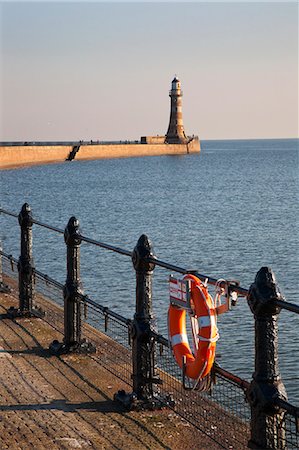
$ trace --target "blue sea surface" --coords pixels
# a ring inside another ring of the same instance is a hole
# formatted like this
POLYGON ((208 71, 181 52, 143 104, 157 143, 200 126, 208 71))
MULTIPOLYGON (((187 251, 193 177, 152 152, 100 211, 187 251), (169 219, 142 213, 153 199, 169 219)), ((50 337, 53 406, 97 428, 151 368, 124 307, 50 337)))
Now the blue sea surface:
MULTIPOLYGON (((18 213, 24 201, 30 204, 35 218, 59 228, 64 228, 72 215, 79 219, 83 235, 132 251, 140 235, 145 232, 152 241, 156 255, 162 260, 187 268, 198 269, 200 273, 216 278, 236 279, 247 289, 262 266, 271 266, 286 300, 299 304, 298 169, 298 140, 203 141, 201 153, 192 155, 98 160, 36 166, 1 172, 1 207, 18 213)), ((110 307, 126 317, 133 317, 135 297, 135 274, 129 258, 83 243, 81 253, 81 275, 86 294, 98 302, 110 307)), ((220 337, 217 349, 220 365, 250 380, 254 367, 254 350, 253 319, 245 298, 240 298, 236 307, 230 312, 220 317, 218 322, 220 337)), ((290 400, 299 402, 297 387, 299 378, 298 345, 299 316, 283 310, 279 317, 279 345, 280 367, 290 400)), ((63 283, 66 277, 65 246, 62 235, 34 226, 34 256, 36 268, 63 283)), ((157 267, 154 271, 154 286, 153 303, 159 331, 167 336, 168 283, 169 271, 157 267)), ((16 219, 1 215, 1 237, 4 251, 19 256, 19 227, 16 219)))

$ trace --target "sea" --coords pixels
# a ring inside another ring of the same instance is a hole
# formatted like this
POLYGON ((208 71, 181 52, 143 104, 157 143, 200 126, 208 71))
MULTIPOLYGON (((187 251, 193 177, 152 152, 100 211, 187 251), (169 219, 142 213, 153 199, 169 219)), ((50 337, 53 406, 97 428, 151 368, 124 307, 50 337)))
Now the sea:
MULTIPOLYGON (((79 219, 82 235, 131 251, 135 246, 141 234, 146 234, 152 242, 155 254, 159 259, 188 269, 197 270, 208 277, 238 280, 246 290, 254 281, 257 271, 264 266, 271 267, 286 301, 299 304, 299 251, 298 202, 299 196, 298 173, 298 139, 277 140, 250 140, 202 141, 201 153, 188 155, 77 161, 0 171, 2 208, 17 213, 25 202, 29 203, 35 219, 63 230, 72 215, 79 219)), ((133 318, 135 303, 135 274, 130 258, 83 242, 81 248, 81 278, 85 293, 94 300, 128 318, 133 318)), ((231 311, 219 316, 218 325, 220 338, 217 344, 217 360, 222 367, 250 381, 254 368, 254 321, 245 297, 241 297, 231 311)), ((294 404, 299 404, 298 384, 299 378, 298 338, 299 316, 283 309, 279 315, 279 366, 289 399, 294 404)), ((66 277, 66 251, 63 236, 52 231, 33 225, 33 254, 36 268, 63 283, 66 277)), ((167 312, 169 304, 168 270, 156 266, 153 276, 153 307, 158 331, 167 337, 167 312)), ((4 251, 18 257, 20 250, 18 219, 0 214, 0 236, 4 251)), ((210 292, 213 297, 214 293, 212 286, 210 292)))

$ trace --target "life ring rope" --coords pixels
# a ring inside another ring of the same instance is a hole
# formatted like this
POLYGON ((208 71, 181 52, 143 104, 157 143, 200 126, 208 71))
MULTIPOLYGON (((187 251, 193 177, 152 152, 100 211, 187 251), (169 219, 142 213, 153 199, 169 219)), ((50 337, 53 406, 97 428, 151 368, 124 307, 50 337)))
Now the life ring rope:
MULTIPOLYGON (((201 288, 199 287, 201 286, 196 286, 201 292, 201 294, 206 304, 206 306, 208 314, 207 316, 199 316, 198 318, 200 330, 202 328, 210 327, 211 333, 210 338, 205 337, 198 334, 198 339, 202 341, 209 342, 216 342, 219 338, 219 334, 217 325, 217 321, 216 314, 211 314, 211 306, 208 305, 207 299, 205 294, 201 288), (216 329, 216 333, 214 337, 212 337, 212 328, 216 329)), ((213 298, 207 293, 209 297, 212 307, 212 311, 215 308, 213 298)))

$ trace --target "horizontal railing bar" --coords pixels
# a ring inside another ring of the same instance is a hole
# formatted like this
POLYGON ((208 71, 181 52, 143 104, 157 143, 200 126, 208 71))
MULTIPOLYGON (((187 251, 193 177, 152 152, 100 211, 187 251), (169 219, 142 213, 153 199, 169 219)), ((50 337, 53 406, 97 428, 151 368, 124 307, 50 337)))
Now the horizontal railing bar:
POLYGON ((0 147, 12 147, 19 146, 23 147, 30 146, 43 146, 41 147, 50 146, 72 146, 77 145, 81 146, 100 145, 104 145, 127 144, 141 144, 141 140, 123 140, 111 141, 89 140, 81 140, 79 141, 22 141, 15 141, 3 142, 5 141, 0 142, 0 147))
MULTIPOLYGON (((54 285, 60 289, 62 290, 64 289, 64 285, 46 274, 45 274, 34 268, 33 269, 33 273, 42 278, 46 280, 46 282, 48 282, 54 285)), ((18 260, 11 255, 8 254, 0 250, 0 254, 6 258, 7 259, 14 262, 16 265, 18 262, 18 260)))
POLYGON ((132 321, 131 319, 128 319, 122 316, 108 308, 101 305, 92 300, 88 297, 83 295, 80 295, 81 300, 83 301, 94 309, 101 311, 103 313, 108 315, 127 325, 130 325, 132 321))
POLYGON ((57 232, 61 234, 64 234, 64 230, 61 229, 56 227, 52 226, 49 225, 39 221, 35 219, 33 219, 33 223, 35 223, 35 224, 53 231, 57 232))
POLYGON ((299 305, 296 305, 296 304, 281 300, 275 300, 274 302, 277 306, 295 313, 299 314, 299 305))
MULTIPOLYGON (((111 310, 107 307, 101 305, 92 300, 87 296, 83 294, 78 294, 78 297, 87 304, 89 305, 94 309, 99 310, 103 313, 108 315, 127 325, 132 322, 130 321, 132 320, 126 318, 111 310)), ((34 271, 35 273, 42 278, 47 282, 48 281, 57 287, 63 290, 65 286, 47 275, 39 271, 35 270, 34 271)))
POLYGON ((46 281, 54 285, 60 289, 62 290, 64 289, 64 285, 63 284, 59 282, 47 275, 35 269, 33 269, 33 273, 40 277, 41 278, 45 279, 46 281))
POLYGON ((87 237, 80 235, 80 239, 85 242, 98 246, 117 253, 122 254, 126 256, 132 257, 132 252, 124 249, 107 244, 104 243, 87 237))
MULTIPOLYGON (((168 263, 155 258, 147 258, 147 261, 153 263, 158 266, 180 273, 185 274, 192 273, 202 281, 208 280, 208 283, 212 285, 216 285, 218 282, 218 280, 214 278, 209 277, 200 273, 193 269, 188 269, 171 264, 168 263)), ((248 294, 248 289, 243 288, 239 286, 234 286, 233 290, 239 294, 243 296, 247 296, 248 294)))
POLYGON ((299 420, 299 408, 282 399, 278 398, 276 398, 275 400, 274 398, 274 403, 279 407, 283 409, 293 416, 298 420, 299 420))
POLYGON ((1 208, 0 209, 0 213, 7 214, 5 215, 10 215, 10 216, 18 218, 18 214, 5 210, 1 208))
POLYGON ((152 330, 151 335, 157 342, 157 343, 161 344, 170 349, 171 348, 170 345, 169 340, 162 335, 157 333, 154 330, 153 332, 152 330))
POLYGON ((0 249, 0 254, 6 258, 7 259, 14 262, 14 263, 18 263, 18 260, 15 258, 10 254, 8 254, 4 252, 1 250, 0 249))
MULTIPOLYGON (((95 245, 120 254, 131 257, 132 256, 132 252, 118 247, 95 240, 87 237, 80 234, 79 236, 82 241, 95 245)), ((33 223, 37 225, 51 230, 57 232, 61 234, 64 234, 64 230, 61 229, 44 223, 35 219, 32 219, 33 223)), ((0 212, 10 215, 17 218, 18 216, 17 214, 4 210, 1 207, 0 212)))
MULTIPOLYGON (((33 218, 32 217, 32 222, 35 224, 40 226, 51 230, 57 232, 61 234, 64 234, 64 230, 57 228, 39 221, 33 218)), ((0 213, 2 213, 14 217, 18 218, 18 214, 0 208, 0 213)))
POLYGON ((249 388, 250 384, 249 382, 231 373, 215 364, 215 365, 213 368, 213 369, 217 375, 217 373, 220 375, 236 384, 243 389, 246 390, 249 388))

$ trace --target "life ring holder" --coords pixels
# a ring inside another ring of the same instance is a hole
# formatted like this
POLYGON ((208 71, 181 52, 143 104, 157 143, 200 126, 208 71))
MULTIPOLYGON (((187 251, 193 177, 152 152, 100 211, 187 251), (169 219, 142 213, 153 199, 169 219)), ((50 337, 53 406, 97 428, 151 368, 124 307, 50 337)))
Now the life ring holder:
POLYGON ((215 296, 213 300, 207 290, 208 279, 203 283, 199 278, 189 273, 181 279, 177 279, 171 275, 169 279, 170 299, 170 303, 168 315, 168 332, 169 346, 173 356, 182 370, 182 382, 184 390, 194 390, 205 391, 210 390, 211 386, 215 379, 211 370, 214 364, 216 346, 216 342, 219 338, 218 329, 216 323, 217 316, 231 310, 231 305, 236 305, 237 297, 234 287, 238 285, 238 282, 219 279, 215 286, 215 296), (205 310, 208 315, 201 317, 199 305, 194 305, 194 300, 192 297, 192 286, 194 291, 194 287, 200 289, 201 300, 206 301, 205 310), (186 324, 182 326, 182 321, 186 321, 186 312, 188 313, 191 321, 191 327, 195 356, 191 350, 186 332, 186 324), (194 325, 198 318, 203 326, 207 326, 207 319, 210 325, 209 329, 210 335, 200 336, 200 329, 194 325), (190 378, 190 369, 188 372, 187 357, 189 360, 189 368, 191 354, 193 357, 193 364, 197 362, 198 375, 194 378, 194 372, 190 378), (180 320, 179 333, 174 334, 169 322, 175 318, 180 320), (201 356, 200 351, 204 348, 209 355, 203 366, 198 366, 198 360, 201 356), (185 344, 185 348, 182 353, 174 348, 180 343, 185 344), (208 342, 198 351, 197 341, 201 342, 208 342), (221 302, 224 296, 225 302, 221 302), (170 318, 170 310, 173 314, 170 318))

